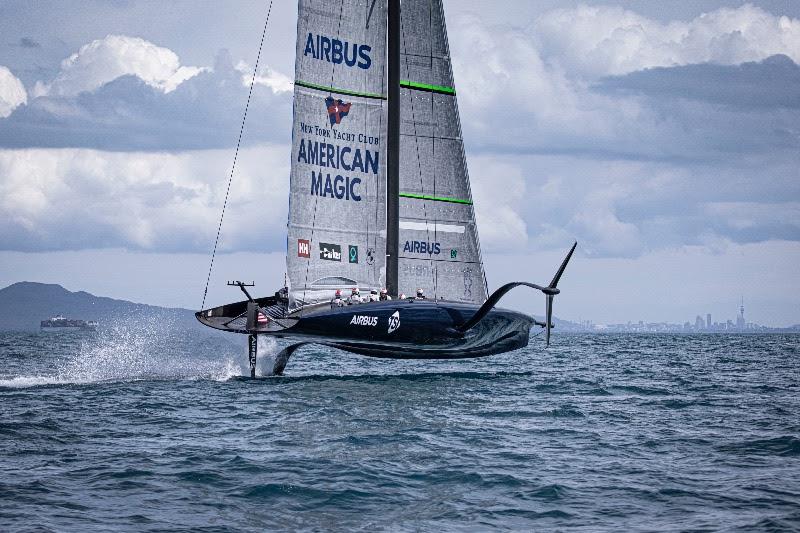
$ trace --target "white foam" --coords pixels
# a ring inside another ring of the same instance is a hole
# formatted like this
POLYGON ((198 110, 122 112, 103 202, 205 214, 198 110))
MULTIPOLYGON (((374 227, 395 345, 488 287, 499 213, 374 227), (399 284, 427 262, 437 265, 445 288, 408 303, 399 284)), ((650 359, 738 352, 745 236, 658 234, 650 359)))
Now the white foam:
MULTIPOLYGON (((204 344, 194 342, 191 333, 165 322, 162 317, 145 318, 137 317, 132 320, 109 325, 94 337, 84 340, 75 353, 55 363, 52 375, 6 376, 0 380, 0 387, 13 388, 108 382, 123 382, 143 380, 178 379, 225 381, 244 374, 246 370, 246 353, 234 355, 222 353, 219 357, 209 358, 213 353, 191 353, 180 350, 181 346, 191 346, 193 350, 204 344)), ((276 342, 259 341, 259 355, 264 354, 265 358, 276 351, 276 342)))

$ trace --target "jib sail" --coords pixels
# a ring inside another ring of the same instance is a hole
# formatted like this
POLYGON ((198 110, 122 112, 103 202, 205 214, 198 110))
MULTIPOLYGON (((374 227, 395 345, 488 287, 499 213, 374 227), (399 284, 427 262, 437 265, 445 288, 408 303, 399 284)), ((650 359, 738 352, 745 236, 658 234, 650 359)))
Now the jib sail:
POLYGON ((422 287, 430 298, 480 303, 486 300, 487 293, 464 151, 443 11, 441 0, 402 0, 401 5, 401 95, 399 263, 399 290, 409 295, 422 287))
POLYGON ((297 32, 291 177, 287 251, 290 307, 294 309, 331 299, 335 290, 358 286, 363 290, 383 287, 385 278, 386 196, 385 110, 386 0, 300 0, 297 32))

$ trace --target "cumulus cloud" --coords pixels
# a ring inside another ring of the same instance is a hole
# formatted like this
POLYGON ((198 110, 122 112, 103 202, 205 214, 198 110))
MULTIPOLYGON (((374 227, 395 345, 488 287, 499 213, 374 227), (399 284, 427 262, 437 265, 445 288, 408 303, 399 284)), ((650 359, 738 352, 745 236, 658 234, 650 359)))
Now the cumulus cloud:
MULTIPOLYGON (((292 79, 284 74, 277 71, 268 66, 264 66, 255 76, 255 85, 261 85, 270 89, 275 93, 285 93, 293 91, 294 85, 292 79)), ((242 75, 242 86, 249 87, 253 80, 253 68, 244 61, 239 61, 235 67, 242 75)))
MULTIPOLYGON (((249 89, 242 84, 242 73, 235 69, 229 54, 223 50, 214 65, 182 83, 169 93, 154 87, 136 75, 125 75, 108 82, 92 91, 69 97, 39 96, 4 120, 0 129, 0 146, 13 148, 36 147, 74 147, 97 148, 115 151, 203 149, 230 146, 236 142, 249 89)), ((258 83, 253 92, 244 142, 249 145, 270 141, 284 142, 291 129, 291 94, 278 86, 274 89, 258 83)), ((280 74, 270 70, 273 80, 280 81, 280 74)))
POLYGON ((0 119, 7 117, 19 106, 27 103, 27 93, 21 81, 13 75, 9 69, 0 65, 0 119))
POLYGON ((528 239, 526 223, 520 214, 526 194, 525 180, 518 168, 492 158, 476 157, 470 160, 470 176, 476 216, 483 251, 503 251, 524 249, 528 239), (498 176, 502 176, 503 186, 498 188, 496 182, 498 176))
MULTIPOLYGON (((82 149, 0 150, 0 249, 30 251, 120 247, 136 250, 207 252, 212 245, 225 192, 231 159, 230 150, 191 151, 179 153, 110 152, 82 149)), ((289 166, 287 146, 263 145, 240 152, 221 241, 222 250, 249 250, 266 251, 284 248, 289 166)))
POLYGON ((148 85, 165 93, 175 90, 180 84, 202 72, 204 68, 180 65, 179 57, 172 50, 158 46, 141 38, 119 35, 109 35, 102 39, 95 40, 81 47, 78 51, 62 61, 60 71, 54 80, 46 83, 38 82, 34 89, 34 96, 44 96, 48 95, 64 97, 75 96, 83 92, 91 92, 120 77, 129 75, 138 77, 148 85))
MULTIPOLYGON (((489 174, 487 185, 501 192, 507 189, 505 176, 522 176, 525 189, 524 199, 512 207, 527 229, 527 250, 563 249, 574 238, 580 242, 583 253, 595 257, 635 257, 665 249, 677 249, 687 245, 703 246, 713 251, 728 243, 753 243, 780 240, 800 242, 800 225, 797 211, 800 188, 797 172, 783 162, 760 158, 711 167, 686 165, 663 161, 598 160, 568 155, 524 155, 511 158, 500 155, 481 155, 477 168, 502 168, 503 172, 489 174)), ((484 219, 479 218, 479 228, 483 237, 485 227, 502 226, 502 218, 492 216, 493 201, 502 210, 509 206, 500 196, 484 198, 475 192, 478 214, 485 213, 484 219)), ((495 251, 524 250, 524 239, 513 239, 511 247, 494 247, 495 251)), ((513 178, 509 190, 516 191, 513 178)))
POLYGON ((692 160, 726 155, 732 146, 757 147, 761 144, 784 145, 796 137, 795 116, 755 116, 750 108, 738 114, 717 109, 714 104, 757 99, 762 103, 796 101, 796 65, 790 58, 800 55, 800 20, 777 17, 751 6, 718 10, 689 22, 662 24, 621 8, 582 6, 574 9, 549 11, 525 28, 487 25, 478 14, 458 18, 450 35, 461 108, 465 117, 465 137, 472 147, 490 151, 507 150, 540 153, 580 153, 606 158, 681 158, 692 160), (675 95, 703 100, 711 105, 660 101, 664 91, 675 95), (755 44, 742 53, 727 35, 738 31, 755 44), (720 66, 706 62, 716 59, 734 62, 743 59, 759 61, 748 66, 720 66), (635 30, 648 38, 624 39, 620 36, 635 30), (642 86, 662 89, 646 94, 641 91, 642 86), (770 27, 782 34, 779 39, 770 37, 770 27), (641 71, 664 63, 675 66, 641 71), (662 59, 655 53, 673 50, 662 59), (613 35, 626 46, 613 44, 613 35), (772 82, 764 85, 764 75, 769 75, 772 82), (667 37, 685 33, 685 39, 667 37), (785 54, 770 59, 771 53, 785 54), (756 132, 763 133, 755 144, 756 132), (630 72, 624 76, 608 76, 630 72))
POLYGON ((800 108, 800 67, 785 55, 774 55, 760 62, 749 62, 737 65, 700 64, 666 68, 662 67, 648 69, 624 75, 604 78, 595 85, 597 89, 622 95, 637 94, 660 98, 684 98, 737 107, 750 111, 768 108, 800 108))
POLYGON ((610 75, 620 75, 648 68, 683 65, 710 62, 722 64, 737 64, 749 61, 759 61, 776 54, 785 54, 796 63, 800 63, 800 20, 772 14, 749 4, 734 8, 722 8, 701 15, 692 20, 661 23, 620 7, 581 5, 575 8, 553 10, 538 18, 530 28, 530 32, 546 60, 582 76, 595 78, 610 75))

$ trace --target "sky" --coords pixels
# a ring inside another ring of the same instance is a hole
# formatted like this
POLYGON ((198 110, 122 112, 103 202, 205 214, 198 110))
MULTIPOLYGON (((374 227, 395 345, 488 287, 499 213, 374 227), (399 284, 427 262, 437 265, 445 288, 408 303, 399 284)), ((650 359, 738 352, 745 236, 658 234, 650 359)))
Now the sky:
MULTIPOLYGON (((445 0, 445 11, 479 231, 490 289, 512 280, 547 282, 575 238, 580 246, 561 283, 554 313, 563 319, 615 323, 640 320, 682 322, 710 312, 714 320, 734 319, 743 297, 748 320, 773 326, 800 322, 800 2, 505 1, 501 10, 474 0, 445 0)), ((6 0, 0 4, 0 287, 22 280, 64 284, 65 288, 158 305, 199 308, 268 2, 86 0, 80 3, 6 0)), ((271 293, 283 283, 297 2, 274 0, 207 301, 211 306, 240 299, 226 279, 255 280, 258 293, 271 293)), ((544 302, 540 295, 518 291, 510 294, 506 306, 541 315, 544 302)))

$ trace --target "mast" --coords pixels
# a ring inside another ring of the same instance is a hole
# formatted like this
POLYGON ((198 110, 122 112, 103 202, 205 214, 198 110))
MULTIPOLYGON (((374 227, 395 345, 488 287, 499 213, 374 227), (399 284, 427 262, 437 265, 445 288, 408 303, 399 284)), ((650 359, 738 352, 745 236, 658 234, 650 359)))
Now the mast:
POLYGON ((400 170, 399 165, 400 143, 400 33, 401 29, 400 12, 400 0, 388 0, 388 104, 387 137, 387 215, 386 256, 386 285, 388 293, 393 297, 398 297, 399 213, 399 192, 400 170))

